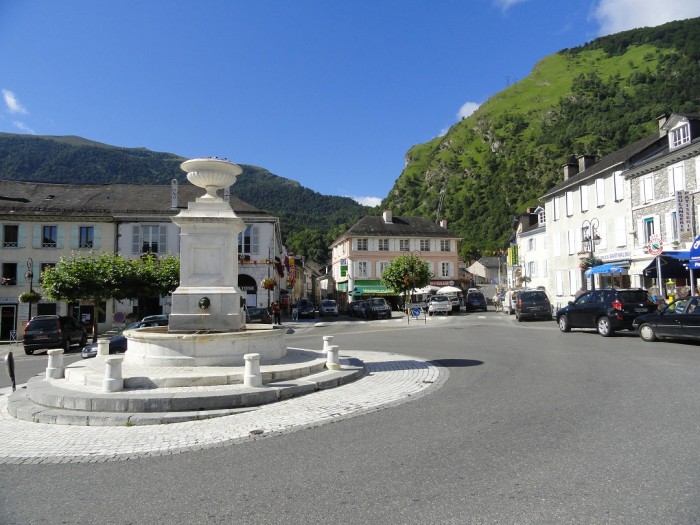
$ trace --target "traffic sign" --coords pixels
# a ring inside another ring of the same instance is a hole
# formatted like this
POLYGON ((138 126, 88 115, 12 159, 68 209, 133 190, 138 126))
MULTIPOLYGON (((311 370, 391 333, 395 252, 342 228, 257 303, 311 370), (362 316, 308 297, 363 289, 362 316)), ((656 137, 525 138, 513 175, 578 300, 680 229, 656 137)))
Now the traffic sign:
POLYGON ((413 308, 411 312, 413 317, 416 318, 417 318, 421 315, 422 311, 420 308, 413 308))
POLYGON ((661 254, 663 250, 663 243, 660 236, 656 234, 650 236, 648 246, 648 250, 650 254, 655 256, 661 254))

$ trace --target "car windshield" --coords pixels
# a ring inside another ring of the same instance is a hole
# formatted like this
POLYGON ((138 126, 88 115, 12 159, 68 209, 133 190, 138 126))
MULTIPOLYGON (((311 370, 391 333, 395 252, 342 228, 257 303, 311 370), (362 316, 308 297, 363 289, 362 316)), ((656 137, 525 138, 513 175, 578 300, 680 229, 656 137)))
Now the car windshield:
POLYGON ((385 303, 384 299, 371 299, 368 303, 372 306, 383 306, 385 303))
POLYGON ((55 329, 57 321, 56 319, 32 319, 29 325, 29 329, 34 330, 38 330, 55 329))
POLYGON ((322 306, 331 307, 336 305, 335 301, 331 300, 325 300, 321 302, 322 306))
POLYGON ((545 293, 540 291, 536 291, 534 292, 521 292, 520 297, 525 301, 543 301, 548 299, 545 293))
POLYGON ((448 298, 445 296, 436 296, 432 298, 433 303, 434 302, 444 302, 448 301, 448 298))
POLYGON ((625 302, 651 302, 650 296, 647 291, 641 290, 628 290, 626 291, 620 291, 618 292, 621 299, 625 302))

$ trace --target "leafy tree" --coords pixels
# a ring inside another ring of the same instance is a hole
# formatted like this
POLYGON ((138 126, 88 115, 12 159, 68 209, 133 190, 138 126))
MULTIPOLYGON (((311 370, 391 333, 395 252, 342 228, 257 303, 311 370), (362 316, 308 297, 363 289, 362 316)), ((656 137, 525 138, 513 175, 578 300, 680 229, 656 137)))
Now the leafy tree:
MULTIPOLYGON (((160 297, 173 292, 179 283, 179 258, 169 255, 160 260, 151 255, 135 260, 129 260, 117 254, 109 253, 74 254, 71 258, 62 257, 59 263, 56 267, 46 269, 41 275, 41 285, 47 297, 52 300, 65 300, 72 303, 81 300, 91 300, 95 307, 108 299, 119 300, 148 297, 160 297)), ((93 341, 97 340, 97 314, 93 318, 93 341)))
POLYGON ((428 263, 420 258, 413 255, 400 255, 391 261, 389 265, 383 272, 381 278, 381 282, 387 287, 396 292, 405 296, 405 303, 409 302, 409 293, 414 288, 421 288, 426 286, 430 283, 430 279, 432 275, 428 263))

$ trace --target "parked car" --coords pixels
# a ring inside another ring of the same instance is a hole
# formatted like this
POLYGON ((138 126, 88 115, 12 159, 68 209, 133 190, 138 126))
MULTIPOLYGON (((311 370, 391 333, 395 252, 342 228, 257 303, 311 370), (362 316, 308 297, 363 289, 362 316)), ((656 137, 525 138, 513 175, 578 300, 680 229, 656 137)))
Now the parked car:
POLYGON ((338 308, 336 300, 324 299, 326 300, 321 300, 319 310, 319 314, 321 317, 326 316, 331 316, 338 317, 338 308))
POLYGON ((307 318, 313 319, 316 317, 315 306, 310 300, 306 299, 302 299, 296 304, 298 319, 307 318))
POLYGON ((679 339, 700 341, 700 297, 691 297, 678 300, 650 314, 642 315, 636 318, 633 323, 641 338, 648 343, 661 339, 679 339))
POLYGON ((166 315, 162 315, 153 315, 145 316, 142 320, 142 322, 155 322, 157 326, 167 326, 169 323, 169 317, 166 315))
POLYGON ((366 315, 366 301, 361 300, 359 301, 354 301, 348 304, 348 315, 351 317, 357 317, 364 318, 366 315))
POLYGON ((63 348, 65 352, 69 351, 72 344, 83 346, 87 343, 87 332, 78 320, 70 316, 46 315, 37 315, 27 322, 24 330, 23 345, 25 354, 31 355, 37 350, 63 348))
POLYGON ((520 290, 510 290, 505 293, 503 304, 503 309, 504 313, 508 313, 510 315, 514 314, 517 303, 517 296, 520 290))
POLYGON ((483 293, 478 291, 476 292, 468 292, 465 298, 465 311, 475 311, 480 310, 487 311, 487 304, 486 299, 483 293))
POLYGON ((428 314, 432 316, 433 315, 439 313, 444 313, 451 316, 452 310, 452 305, 447 296, 443 295, 436 295, 431 297, 428 303, 428 314))
POLYGON ((538 319, 553 320, 551 304, 545 292, 541 290, 521 290, 517 296, 515 313, 516 319, 520 322, 525 319, 538 319))
MULTIPOLYGON (((120 331, 109 338, 109 354, 124 353, 127 349, 127 340, 123 332, 125 331, 120 331)), ((81 357, 84 359, 96 357, 97 353, 98 344, 96 341, 95 343, 91 343, 83 347, 81 351, 81 357)), ((138 328, 142 326, 140 323, 134 323, 126 329, 131 329, 138 328), (134 325, 141 325, 141 326, 134 326, 134 325)))
POLYGON ((367 319, 382 319, 380 318, 390 319, 392 315, 391 312, 391 308, 388 304, 384 298, 370 298, 366 303, 365 315, 367 319))
POLYGON ((247 306, 246 309, 247 314, 246 317, 246 323, 257 323, 272 324, 272 318, 270 314, 266 308, 247 306))
POLYGON ((461 302, 459 297, 455 294, 456 295, 451 295, 445 294, 448 298, 449 301, 452 306, 452 311, 455 312, 459 312, 461 307, 461 302))
POLYGON ((657 307, 646 290, 642 289, 602 289, 587 292, 581 295, 574 301, 569 302, 567 306, 557 311, 556 320, 562 332, 568 332, 573 328, 595 328, 602 337, 612 336, 615 331, 625 329, 633 329, 634 319, 642 315, 656 311, 657 307))

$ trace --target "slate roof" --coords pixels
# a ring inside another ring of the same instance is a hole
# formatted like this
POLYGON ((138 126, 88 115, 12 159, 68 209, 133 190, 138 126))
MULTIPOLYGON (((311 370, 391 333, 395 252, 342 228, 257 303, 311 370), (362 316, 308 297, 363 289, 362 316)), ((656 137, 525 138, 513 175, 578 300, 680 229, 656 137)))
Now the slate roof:
MULTIPOLYGON (((190 184, 179 184, 178 208, 171 208, 171 185, 98 184, 91 185, 56 184, 0 180, 0 214, 11 213, 24 216, 67 215, 74 217, 110 217, 119 216, 136 217, 145 215, 169 217, 186 208, 188 203, 205 194, 204 190, 190 184)), ((233 209, 238 215, 267 217, 271 215, 231 195, 230 202, 233 209)))
POLYGON ((419 236, 428 237, 459 238, 458 236, 437 224, 420 217, 405 217, 393 216, 392 223, 385 223, 383 216, 367 216, 362 218, 345 232, 344 237, 371 236, 402 237, 415 237, 419 236))

